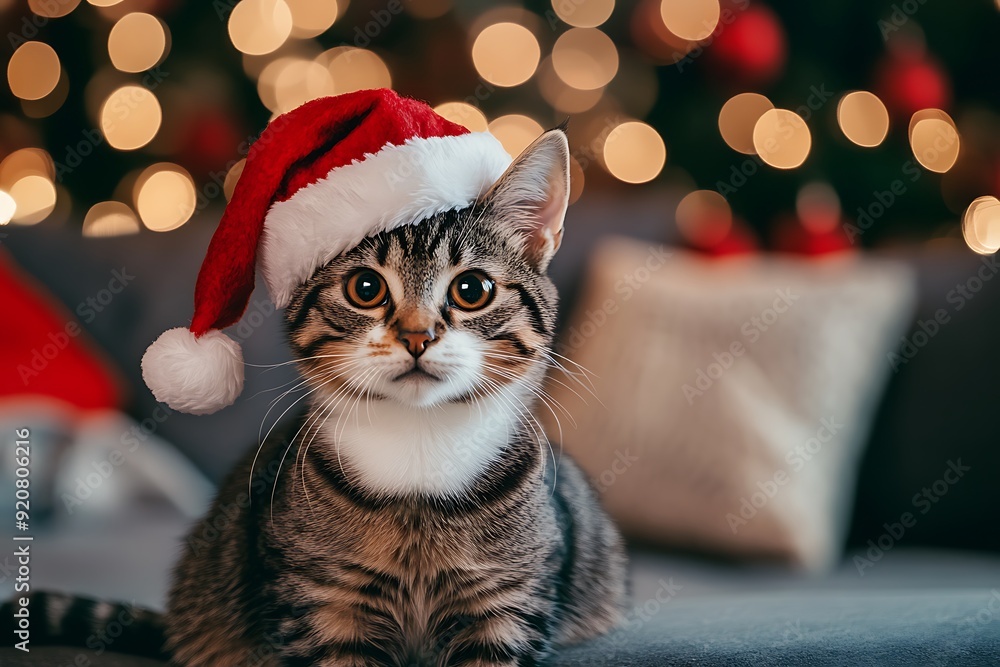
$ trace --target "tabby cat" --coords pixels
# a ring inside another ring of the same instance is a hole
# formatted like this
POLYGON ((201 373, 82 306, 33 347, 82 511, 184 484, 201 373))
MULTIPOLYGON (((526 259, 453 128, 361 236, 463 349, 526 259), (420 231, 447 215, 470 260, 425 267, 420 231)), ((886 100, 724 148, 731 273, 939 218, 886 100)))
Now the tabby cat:
POLYGON ((563 130, 544 133, 474 205, 374 236, 315 272, 297 291, 285 314, 289 338, 308 391, 308 414, 292 439, 269 438, 230 476, 205 520, 191 533, 171 591, 166 621, 169 648, 177 664, 193 667, 226 667, 249 664, 344 666, 380 665, 519 666, 541 664, 554 647, 603 634, 620 619, 625 596, 625 558, 621 538, 579 470, 567 456, 556 457, 531 413, 540 408, 543 378, 550 364, 558 297, 545 269, 560 243, 568 190, 568 146, 563 130))

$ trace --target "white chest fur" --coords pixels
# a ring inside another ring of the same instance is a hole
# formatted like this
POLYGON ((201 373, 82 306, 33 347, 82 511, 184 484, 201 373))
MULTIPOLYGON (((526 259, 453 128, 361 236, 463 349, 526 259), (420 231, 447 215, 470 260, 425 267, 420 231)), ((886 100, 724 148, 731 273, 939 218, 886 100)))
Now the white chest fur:
POLYGON ((327 442, 338 448, 337 455, 351 471, 359 475, 362 483, 373 491, 393 494, 419 492, 443 496, 460 494, 500 455, 519 421, 521 405, 512 394, 488 397, 476 403, 452 403, 425 408, 411 407, 389 400, 362 401, 349 412, 331 417, 322 428, 327 442))

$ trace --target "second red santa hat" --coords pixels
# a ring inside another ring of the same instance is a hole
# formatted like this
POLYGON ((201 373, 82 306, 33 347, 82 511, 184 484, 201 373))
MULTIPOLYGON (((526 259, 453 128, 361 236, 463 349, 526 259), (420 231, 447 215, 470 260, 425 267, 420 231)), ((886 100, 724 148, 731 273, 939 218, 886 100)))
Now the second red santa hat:
POLYGON ((190 327, 170 329, 154 341, 142 358, 143 378, 157 399, 175 409, 194 414, 209 414, 234 402, 243 388, 243 360, 239 345, 220 330, 240 320, 253 290, 255 271, 259 268, 276 306, 286 307, 295 289, 319 268, 371 235, 420 221, 441 212, 469 206, 499 178, 512 161, 498 141, 488 133, 474 133, 437 115, 428 105, 379 88, 314 100, 273 120, 250 149, 243 172, 209 246, 196 283, 194 315, 190 327))

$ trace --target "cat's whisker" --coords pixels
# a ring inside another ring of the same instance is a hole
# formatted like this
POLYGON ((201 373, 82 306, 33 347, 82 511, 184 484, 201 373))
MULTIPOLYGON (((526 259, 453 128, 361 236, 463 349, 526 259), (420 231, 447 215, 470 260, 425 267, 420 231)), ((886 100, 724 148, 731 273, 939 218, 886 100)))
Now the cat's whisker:
POLYGON ((348 391, 347 382, 334 392, 329 399, 323 402, 320 408, 307 421, 307 425, 311 420, 314 426, 308 441, 305 446, 300 448, 296 455, 295 467, 299 468, 302 488, 312 511, 312 507, 306 483, 304 463, 308 454, 308 450, 321 428, 319 424, 320 418, 336 407, 336 403, 339 397, 348 391))
MULTIPOLYGON (((278 481, 283 464, 292 445, 296 442, 299 435, 309 422, 309 419, 307 419, 289 442, 279 462, 278 470, 275 475, 270 501, 270 518, 273 529, 273 523, 274 497, 277 489, 278 481)), ((299 399, 314 393, 316 391, 324 388, 343 373, 343 372, 333 377, 329 377, 304 396, 299 399)), ((349 378, 346 384, 350 384, 351 380, 349 378)), ((298 452, 296 455, 296 463, 298 460, 298 452)), ((277 419, 280 421, 281 417, 277 419)))
MULTIPOLYGON (((351 368, 354 364, 347 364, 342 369, 332 368, 326 371, 320 376, 323 383, 318 385, 293 401, 275 420, 269 428, 266 435, 262 437, 263 425, 271 411, 274 404, 268 410, 262 419, 261 427, 258 434, 259 442, 258 447, 251 463, 248 482, 248 493, 252 496, 253 471, 264 444, 270 436, 273 430, 285 415, 290 410, 301 401, 324 386, 326 382, 331 381, 351 368)), ((280 473, 281 464, 279 462, 279 467, 274 484, 277 485, 277 477, 280 473)))
MULTIPOLYGON (((545 360, 547 365, 552 368, 560 371, 577 382, 581 387, 604 407, 606 407, 595 392, 595 388, 589 387, 581 382, 577 376, 563 367, 559 362, 554 359, 549 358, 545 360)), ((587 399, 569 385, 555 377, 551 373, 547 375, 549 380, 564 387, 576 395, 585 405, 589 405, 587 399)), ((523 358, 516 355, 492 352, 487 351, 483 353, 485 356, 502 360, 523 360, 523 358)))
MULTIPOLYGON (((576 425, 575 419, 570 411, 546 391, 540 387, 526 386, 525 388, 542 401, 552 414, 560 428, 560 439, 562 435, 561 424, 558 416, 553 409, 552 404, 559 408, 570 421, 575 429, 576 425)), ((507 370, 495 366, 487 362, 483 364, 485 368, 501 376, 516 382, 521 379, 507 370)))
POLYGON ((255 364, 244 361, 244 365, 255 368, 263 368, 270 370, 288 365, 297 364, 308 361, 318 359, 339 358, 353 356, 352 354, 325 354, 302 358, 298 358, 274 364, 255 364))

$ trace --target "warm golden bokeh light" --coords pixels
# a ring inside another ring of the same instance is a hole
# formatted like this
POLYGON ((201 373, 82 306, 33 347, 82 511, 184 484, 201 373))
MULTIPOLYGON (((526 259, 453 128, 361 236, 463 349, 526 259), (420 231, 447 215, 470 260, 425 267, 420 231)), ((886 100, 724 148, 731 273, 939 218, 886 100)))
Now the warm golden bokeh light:
POLYGON ((318 57, 316 61, 327 67, 332 78, 335 95, 371 88, 392 88, 392 79, 387 64, 375 53, 365 49, 350 47, 336 47, 325 52, 318 57))
POLYGON ((826 182, 812 182, 805 185, 799 190, 796 200, 796 211, 799 222, 809 232, 815 234, 825 234, 833 231, 840 225, 842 212, 840 199, 836 191, 826 182))
POLYGON ((603 162, 608 171, 619 180, 630 183, 642 183, 650 181, 658 175, 664 166, 666 158, 666 150, 664 142, 655 129, 644 123, 636 121, 629 121, 615 127, 604 142, 603 149, 603 162))
POLYGON ((24 100, 38 100, 52 92, 60 78, 61 66, 56 52, 47 44, 35 41, 29 41, 21 45, 10 58, 7 69, 8 82, 12 93, 17 97, 24 100))
POLYGON ((97 7, 110 7, 115 5, 121 2, 123 0, 88 0, 88 3, 97 7))
POLYGON ((263 69, 258 80, 258 91, 262 101, 269 110, 276 113, 284 113, 293 109, 308 101, 321 97, 335 94, 334 82, 329 69, 316 61, 295 57, 285 57, 276 60, 263 69))
POLYGON ((0 188, 9 192, 14 183, 26 176, 37 175, 52 181, 55 177, 54 163, 51 157, 45 150, 37 148, 25 148, 13 152, 0 162, 0 188))
POLYGON ((433 110, 441 116, 474 132, 488 131, 488 123, 486 117, 481 110, 470 104, 463 102, 449 102, 438 105, 433 110))
POLYGON ((226 175, 223 186, 224 194, 226 198, 227 202, 232 198, 233 193, 246 164, 246 158, 239 161, 229 169, 226 175))
POLYGON ((28 5, 32 12, 40 16, 48 18, 57 18, 65 16, 72 12, 79 4, 81 0, 28 0, 28 5))
POLYGON ((501 22, 489 26, 482 30, 476 38, 472 48, 472 59, 478 73, 486 80, 498 86, 507 87, 517 86, 525 82, 535 73, 540 57, 540 48, 537 40, 530 30, 523 26, 508 22, 501 22))
POLYGON ((176 229, 188 221, 194 212, 196 204, 196 192, 194 183, 187 171, 177 165, 169 163, 159 163, 146 168, 139 177, 135 185, 135 197, 136 209, 144 225, 153 231, 164 232, 176 229))
POLYGON ((488 129, 501 143, 506 151, 513 157, 517 156, 535 139, 542 133, 543 129, 539 123, 527 116, 516 114, 512 114, 498 117, 488 124, 488 129))
POLYGON ((135 214, 125 203, 114 201, 104 201, 96 204, 89 209, 84 219, 82 233, 84 237, 110 237, 135 234, 140 231, 140 226, 135 214))
POLYGON ((660 13, 663 23, 673 34, 683 39, 693 41, 699 41, 711 36, 718 24, 721 13, 721 8, 718 0, 661 0, 660 13))
POLYGON ((100 123, 102 131, 111 146, 120 150, 135 150, 149 143, 159 130, 162 120, 162 112, 158 101, 153 93, 144 87, 133 85, 125 85, 113 92, 103 104, 100 113, 100 123))
POLYGON ((284 0, 241 0, 233 9, 229 17, 228 30, 233 45, 241 52, 252 55, 260 55, 270 53, 282 46, 290 35, 293 25, 291 10, 284 0))
POLYGON ((991 255, 1000 250, 1000 200, 991 196, 984 196, 978 198, 971 203, 964 213, 962 223, 962 231, 965 242, 974 252, 984 255, 991 255))
POLYGON ((145 13, 135 12, 124 16, 113 26, 108 38, 108 50, 112 64, 119 70, 132 73, 151 69, 163 59, 167 46, 167 35, 165 25, 153 15, 145 13))
POLYGON ((339 4, 347 2, 334 0, 285 0, 291 12, 292 25, 290 35, 295 38, 304 39, 318 36, 330 28, 338 18, 339 12, 339 4))
POLYGON ((747 92, 739 94, 731 98, 725 103, 720 111, 718 122, 720 133, 723 139, 729 147, 741 153, 751 155, 756 154, 753 137, 754 129, 761 115, 775 107, 768 98, 760 94, 747 92))
POLYGON ((56 205, 56 190, 52 181, 40 175, 28 175, 18 180, 10 187, 9 194, 16 203, 16 208, 11 220, 17 223, 28 225, 37 223, 43 220, 52 212, 56 205))
POLYGON ((6 191, 0 190, 0 226, 9 224, 16 211, 16 203, 12 196, 6 191))
POLYGON ((676 223, 679 231, 684 238, 699 247, 709 247, 718 243, 727 237, 732 226, 732 211, 726 199, 716 191, 706 190, 697 190, 686 195, 679 203, 676 210, 676 223))
POLYGON ((914 114, 909 125, 909 139, 914 156, 924 168, 937 173, 944 173, 950 170, 957 161, 961 145, 960 135, 952 118, 945 112, 939 109, 925 109, 914 114))
POLYGON ((838 104, 837 113, 838 122, 841 130, 850 141, 862 147, 874 147, 880 145, 887 135, 889 128, 889 115, 885 106, 877 96, 867 91, 855 91, 845 95, 838 104))
POLYGON ((615 5, 615 0, 552 0, 551 4, 557 16, 563 21, 571 26, 585 28, 595 28, 606 22, 613 12, 615 5))
POLYGON ((771 109, 762 114, 754 128, 753 141, 757 153, 766 164, 779 169, 792 169, 801 165, 808 157, 811 147, 811 134, 804 120, 796 113, 783 109, 771 109))
POLYGON ((30 118, 45 118, 53 114, 61 107, 68 97, 70 88, 69 83, 69 79, 65 69, 62 69, 56 86, 49 94, 42 98, 37 100, 21 100, 20 104, 23 114, 30 118))
POLYGON ((611 38, 599 30, 586 28, 573 28, 562 34, 555 43, 552 54, 552 65, 559 78, 573 88, 584 90, 592 90, 604 87, 613 79, 618 70, 619 60, 617 49, 611 38))
POLYGON ((551 57, 547 57, 541 61, 538 71, 537 83, 542 96, 553 108, 564 113, 575 114, 581 113, 592 108, 602 99, 605 89, 601 88, 590 90, 583 90, 571 87, 567 84, 556 74, 551 61, 551 57))

